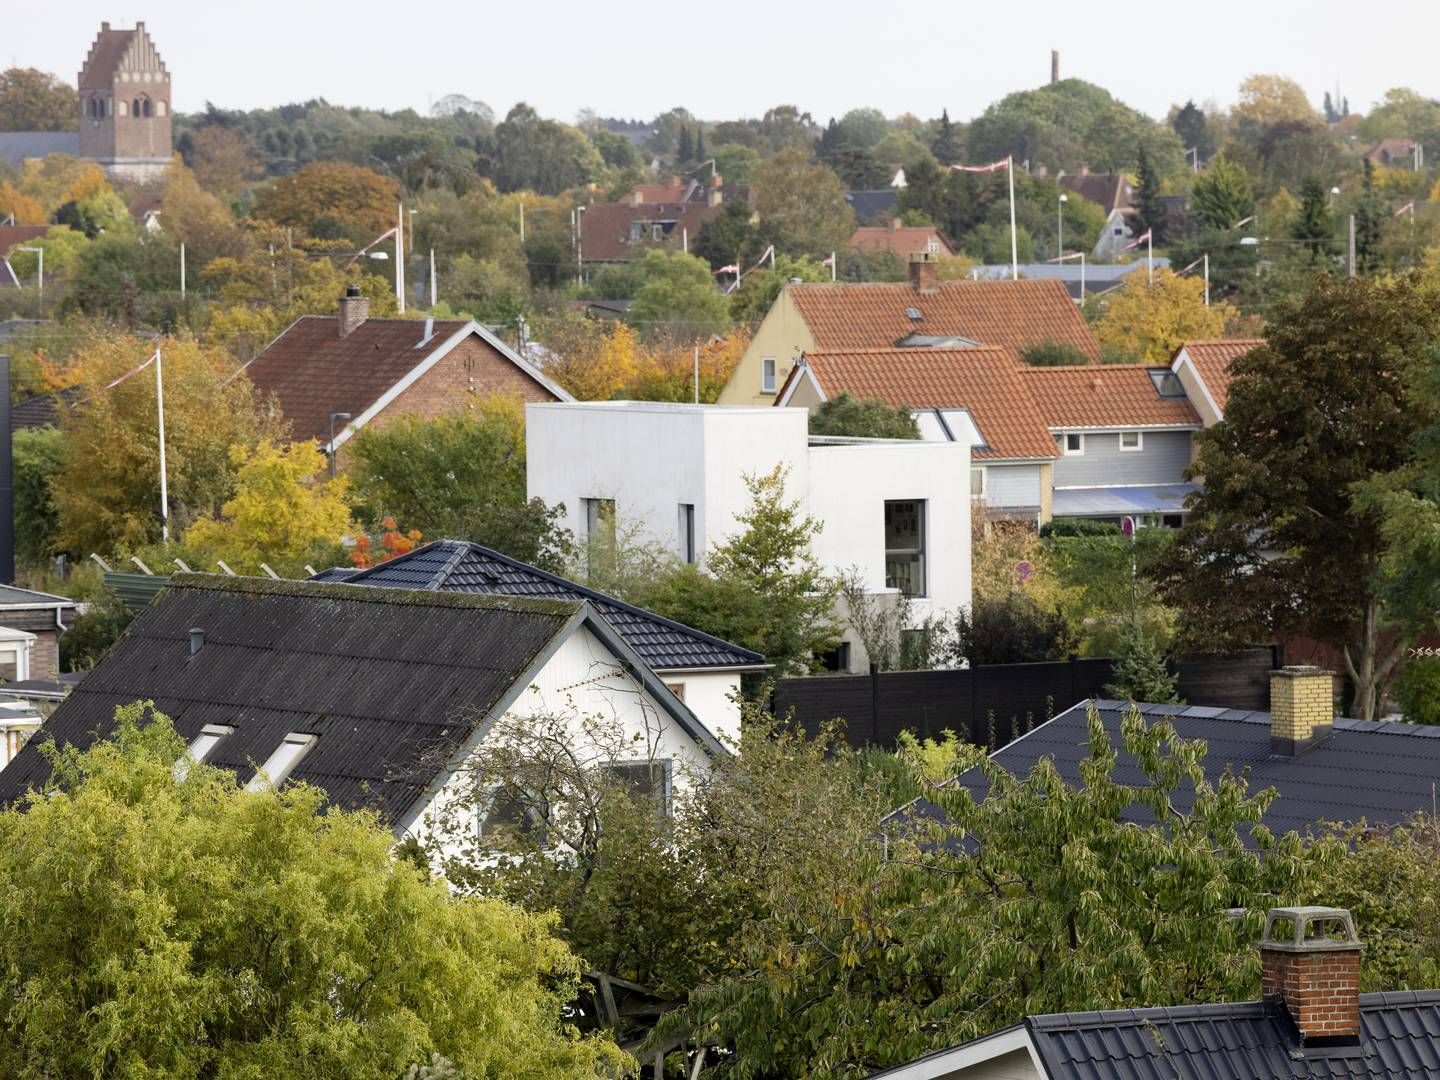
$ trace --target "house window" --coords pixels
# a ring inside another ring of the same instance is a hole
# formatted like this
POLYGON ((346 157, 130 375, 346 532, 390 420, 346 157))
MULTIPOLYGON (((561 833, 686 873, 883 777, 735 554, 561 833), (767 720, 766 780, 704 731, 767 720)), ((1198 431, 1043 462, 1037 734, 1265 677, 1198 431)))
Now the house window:
POLYGON ((602 498, 586 498, 581 501, 584 507, 586 526, 586 538, 588 542, 604 542, 613 546, 616 538, 616 511, 615 500, 602 498))
POLYGON ((764 357, 762 361, 762 393, 772 394, 776 392, 777 368, 775 357, 764 357))
POLYGON ((268 786, 277 788, 288 778, 298 763, 316 743, 318 736, 310 733, 293 732, 286 735, 279 747, 274 751, 246 786, 247 791, 259 791, 268 786))
POLYGON ((1070 432, 1064 434, 1061 438, 1063 455, 1068 456, 1078 456, 1084 454, 1085 437, 1083 433, 1070 432))
POLYGON ((675 697, 683 703, 685 700, 685 683, 681 682, 679 683, 666 683, 665 686, 675 697))
POLYGON ((1119 435, 1119 449, 1123 452, 1134 452, 1142 450, 1143 442, 1143 434, 1138 431, 1122 431, 1119 435))
POLYGON ((1113 230, 1113 235, 1117 237, 1122 237, 1124 234, 1123 227, 1116 226, 1113 230))
POLYGON ((665 232, 663 224, 655 223, 651 227, 651 239, 656 242, 663 241, 665 232))
POLYGON ((21 680, 27 677, 25 658, 25 651, 23 643, 10 643, 0 648, 0 679, 7 683, 21 680))
POLYGON ((886 588, 897 588, 903 595, 911 597, 924 596, 926 587, 925 546, 925 500, 887 500, 884 505, 886 588))
POLYGON ((630 224, 629 235, 630 243, 639 243, 643 234, 643 224, 639 222, 633 222, 630 224))
POLYGON ((605 774, 623 790, 635 797, 653 801, 662 815, 668 816, 671 811, 671 763, 667 760, 612 762, 602 767, 605 774))
POLYGON ((817 660, 821 669, 828 672, 843 673, 850 671, 851 661, 851 643, 842 641, 835 649, 818 655, 817 660))
POLYGON ((972 499, 983 499, 986 493, 986 471, 983 467, 972 467, 970 475, 970 492, 972 499))
POLYGON ((489 802, 480 815, 478 822, 478 829, 481 839, 517 839, 523 836, 543 833, 544 824, 548 816, 543 803, 517 787, 507 785, 491 792, 489 802))
POLYGON ((679 507, 679 522, 680 554, 686 564, 694 564, 696 560, 695 521, 695 504, 681 503, 679 507))
POLYGON ((233 733, 234 727, 226 725, 205 725, 199 736, 191 742, 186 752, 175 764, 172 771, 176 783, 183 782, 188 775, 192 764, 206 761, 220 741, 233 733))
POLYGON ((938 237, 931 236, 927 242, 927 252, 934 254, 938 254, 940 251, 940 245, 938 237))

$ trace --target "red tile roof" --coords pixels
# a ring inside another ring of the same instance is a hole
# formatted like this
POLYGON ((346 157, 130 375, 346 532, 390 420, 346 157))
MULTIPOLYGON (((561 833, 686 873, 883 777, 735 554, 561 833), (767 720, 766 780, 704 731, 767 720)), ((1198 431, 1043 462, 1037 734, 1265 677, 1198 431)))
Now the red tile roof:
POLYGON ((789 294, 820 350, 888 348, 909 334, 964 337, 984 345, 1005 348, 1018 361, 1021 347, 1048 342, 1071 343, 1092 360, 1098 357, 1098 348, 1084 319, 1059 279, 942 282, 934 293, 921 293, 908 283, 809 283, 786 286, 789 294), (906 311, 912 308, 921 315, 916 321, 906 311))
POLYGON ((1189 357, 1206 389, 1218 408, 1223 412, 1227 400, 1230 377, 1229 368, 1232 362, 1265 342, 1261 339, 1235 339, 1231 340, 1185 341, 1176 352, 1172 362, 1177 361, 1182 351, 1189 357))
POLYGON ((587 208, 582 216, 581 233, 583 256, 586 262, 622 262, 637 258, 652 244, 649 229, 651 223, 674 223, 665 234, 679 244, 683 229, 687 230, 692 245, 704 224, 720 213, 720 206, 710 206, 704 203, 646 203, 638 205, 623 203, 594 203, 587 208), (642 240, 632 244, 630 238, 631 225, 634 221, 642 224, 642 240))
POLYGON ((1388 137, 1381 140, 1366 153, 1366 157, 1379 164, 1387 164, 1396 159, 1414 156, 1415 140, 1399 137, 1388 137))
POLYGON ((1061 177, 1059 183, 1070 191, 1099 205, 1107 211, 1131 208, 1133 198, 1133 189, 1128 179, 1121 174, 1092 174, 1072 174, 1061 177))
MULTIPOLYGON (((455 334, 470 324, 463 320, 435 320, 431 337, 423 344, 425 322, 420 320, 368 318, 343 338, 339 336, 337 317, 306 316, 297 320, 244 369, 260 396, 273 395, 283 415, 291 423, 293 439, 313 438, 329 442, 331 413, 347 412, 356 420, 420 364, 440 351, 455 334)), ((514 355, 504 357, 544 386, 541 375, 514 355)))
POLYGON ((1097 365, 1063 367, 1024 367, 1022 374, 1048 427, 1053 429, 1114 428, 1133 426, 1169 425, 1200 426, 1199 417, 1187 398, 1162 398, 1151 378, 1149 369, 1141 365, 1097 365))
POLYGON ((938 242, 940 251, 953 256, 954 252, 950 244, 933 227, 907 227, 893 225, 886 226, 861 226, 856 229, 850 241, 850 248, 867 251, 889 251, 904 260, 911 255, 928 252, 932 240, 938 242))
MULTIPOLYGON (((893 407, 967 409, 985 441, 986 448, 971 451, 977 459, 1046 459, 1056 457, 1056 445, 1022 377, 1020 367, 1008 351, 996 348, 890 348, 884 349, 819 351, 806 354, 803 361, 828 399, 845 392, 859 398, 878 398, 893 407)), ((797 367, 789 379, 801 378, 805 368, 797 367)))
POLYGON ((46 225, 16 225, 14 226, 0 226, 0 257, 6 256, 15 245, 25 244, 45 236, 50 226, 46 225))

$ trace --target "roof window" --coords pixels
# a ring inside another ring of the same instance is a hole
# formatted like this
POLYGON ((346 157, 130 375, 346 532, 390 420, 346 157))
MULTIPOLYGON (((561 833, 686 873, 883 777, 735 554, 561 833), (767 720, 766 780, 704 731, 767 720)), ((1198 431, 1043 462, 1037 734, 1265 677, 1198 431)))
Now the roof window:
POLYGON ((1177 375, 1170 368, 1151 368, 1147 372, 1158 395, 1162 398, 1174 399, 1187 397, 1186 391, 1177 375))
POLYGON ((234 727, 226 725, 205 725, 198 736, 191 742, 187 750, 175 764, 173 768, 174 779, 177 783, 185 781, 193 764, 207 761, 220 740, 234 733, 234 727))
POLYGON ((923 321, 923 316, 919 309, 912 306, 905 309, 905 312, 908 318, 913 321, 923 321))
POLYGON ((247 791, 260 791, 267 787, 277 787, 288 778, 297 764, 316 743, 318 736, 314 734, 293 732, 286 735, 279 747, 275 750, 246 786, 247 791))

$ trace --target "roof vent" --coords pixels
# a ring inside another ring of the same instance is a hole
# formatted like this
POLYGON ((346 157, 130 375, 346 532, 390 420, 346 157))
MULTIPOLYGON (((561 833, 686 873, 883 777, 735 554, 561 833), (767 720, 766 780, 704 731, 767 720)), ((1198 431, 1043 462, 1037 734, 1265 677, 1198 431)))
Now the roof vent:
POLYGON ((425 320, 422 337, 416 347, 421 348, 428 344, 434 333, 434 320, 433 316, 427 316, 425 320))
POLYGON ((195 656, 203 647, 205 643, 205 633, 204 628, 191 628, 189 632, 190 650, 190 656, 195 656))
POLYGON ((913 321, 922 321, 923 316, 920 310, 914 307, 907 307, 905 310, 906 316, 913 321))

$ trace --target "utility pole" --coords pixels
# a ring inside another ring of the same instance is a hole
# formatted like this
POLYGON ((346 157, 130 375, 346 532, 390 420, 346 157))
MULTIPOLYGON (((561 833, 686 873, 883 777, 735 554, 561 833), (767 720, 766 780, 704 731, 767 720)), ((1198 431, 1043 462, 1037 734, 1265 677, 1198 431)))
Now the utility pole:
POLYGON ((1347 276, 1352 278, 1356 276, 1356 229, 1355 216, 1352 212, 1348 218, 1348 269, 1347 276))
POLYGON ((403 204, 398 204, 397 226, 395 242, 395 287, 399 313, 403 314, 405 310, 403 265, 404 261, 404 232, 405 218, 403 204))
POLYGON ((1209 257, 1207 252, 1203 256, 1204 290, 1204 301, 1207 308, 1210 306, 1210 288, 1209 265, 1209 257))

